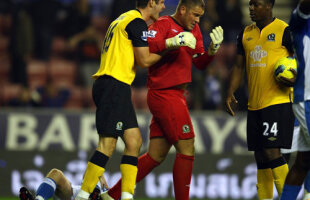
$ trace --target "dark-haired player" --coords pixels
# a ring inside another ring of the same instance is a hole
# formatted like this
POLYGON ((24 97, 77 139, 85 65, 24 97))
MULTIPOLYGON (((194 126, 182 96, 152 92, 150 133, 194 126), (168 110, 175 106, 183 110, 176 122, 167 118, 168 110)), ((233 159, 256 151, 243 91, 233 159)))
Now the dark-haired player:
MULTIPOLYGON (((120 169, 123 180, 121 199, 133 199, 134 189, 136 180, 138 156, 142 142, 142 140, 135 113, 131 100, 131 91, 130 86, 135 77, 136 71, 136 64, 143 68, 149 67, 155 63, 162 57, 158 54, 150 53, 147 41, 148 31, 146 21, 151 19, 155 20, 159 17, 159 13, 165 8, 164 0, 136 0, 137 5, 137 9, 129 11, 121 15, 111 23, 105 37, 102 49, 100 67, 97 72, 92 77, 96 79, 93 86, 92 95, 97 108, 96 111, 96 126, 99 137, 99 141, 98 146, 89 161, 85 173, 81 189, 76 198, 78 200, 87 199, 95 187, 100 176, 104 173, 106 164, 112 155, 119 137, 121 137, 125 144, 123 156, 121 160, 120 169)), ((191 33, 184 32, 171 39, 167 43, 167 49, 183 46, 189 46, 195 49, 196 40, 191 33)))
POLYGON ((278 194, 281 194, 286 176, 288 172, 288 166, 280 151, 280 147, 289 149, 291 147, 294 124, 294 117, 292 109, 291 96, 291 88, 283 84, 293 84, 294 78, 289 82, 280 83, 275 80, 274 73, 274 66, 279 58, 293 55, 293 50, 288 25, 283 21, 273 17, 272 12, 275 0, 249 0, 249 10, 251 19, 254 23, 248 26, 239 34, 237 48, 238 49, 236 61, 231 77, 230 84, 227 94, 226 104, 227 112, 233 116, 234 112, 231 107, 231 103, 238 103, 233 94, 239 86, 243 77, 244 71, 246 71, 248 82, 249 97, 248 102, 247 129, 247 142, 249 151, 254 151, 254 155, 257 165, 257 191, 259 199, 273 199, 273 188, 275 183, 278 194))
MULTIPOLYGON (((305 181, 305 189, 309 191, 310 179, 310 172, 309 174, 310 166, 310 51, 309 53, 310 45, 310 0, 300 0, 298 6, 291 15, 290 26, 293 39, 293 43, 298 63, 298 71, 295 85, 294 86, 294 100, 293 107, 294 113, 300 125, 300 134, 301 142, 299 143, 299 147, 296 159, 286 178, 281 200, 295 200, 297 197, 303 183, 305 181)), ((310 193, 305 193, 303 200, 310 200, 310 193)))
MULTIPOLYGON (((165 51, 170 38, 172 38, 185 31, 192 33, 195 37, 197 41, 196 48, 192 49, 187 47, 182 47, 174 51, 170 51, 158 62, 150 67, 148 73, 148 80, 147 84, 148 90, 147 100, 149 108, 153 116, 150 128, 150 140, 148 152, 141 156, 138 161, 138 169, 137 182, 144 178, 148 174, 165 159, 171 147, 174 146, 177 153, 173 168, 173 177, 175 197, 176 200, 188 200, 194 157, 194 138, 195 136, 184 93, 187 86, 191 81, 191 72, 193 63, 198 69, 205 69, 212 60, 214 55, 218 50, 223 39, 223 31, 221 27, 217 27, 212 31, 211 36, 212 41, 207 52, 204 49, 201 32, 198 25, 200 18, 204 13, 205 4, 203 0, 180 0, 175 13, 171 16, 165 16, 161 17, 153 24, 149 28, 149 36, 148 40, 151 52, 159 53, 165 51)), ((119 199, 123 180, 121 180, 112 188, 108 191, 106 199, 119 199)))

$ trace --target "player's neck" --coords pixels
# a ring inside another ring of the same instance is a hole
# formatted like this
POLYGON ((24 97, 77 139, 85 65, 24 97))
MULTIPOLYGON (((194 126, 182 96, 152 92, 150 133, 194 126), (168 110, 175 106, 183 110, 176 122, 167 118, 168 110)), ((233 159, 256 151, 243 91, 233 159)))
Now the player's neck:
POLYGON ((180 26, 184 27, 182 24, 182 22, 181 17, 177 14, 179 13, 175 13, 172 15, 171 16, 180 26))
POLYGON ((140 12, 142 16, 142 19, 145 21, 151 20, 150 19, 151 14, 150 13, 147 9, 149 8, 142 8, 144 9, 140 8, 137 8, 140 12))
POLYGON ((269 17, 264 20, 258 21, 256 22, 256 26, 261 30, 269 24, 274 21, 275 18, 272 16, 269 17))

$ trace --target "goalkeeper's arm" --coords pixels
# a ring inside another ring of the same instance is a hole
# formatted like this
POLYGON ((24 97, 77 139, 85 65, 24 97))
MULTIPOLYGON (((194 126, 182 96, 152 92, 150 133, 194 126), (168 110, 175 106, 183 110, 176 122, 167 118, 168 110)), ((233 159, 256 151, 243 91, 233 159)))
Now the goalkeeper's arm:
POLYGON ((191 32, 182 32, 177 35, 171 38, 169 38, 165 40, 166 48, 169 49, 173 49, 178 48, 182 46, 187 46, 193 49, 197 48, 196 47, 196 39, 191 32))

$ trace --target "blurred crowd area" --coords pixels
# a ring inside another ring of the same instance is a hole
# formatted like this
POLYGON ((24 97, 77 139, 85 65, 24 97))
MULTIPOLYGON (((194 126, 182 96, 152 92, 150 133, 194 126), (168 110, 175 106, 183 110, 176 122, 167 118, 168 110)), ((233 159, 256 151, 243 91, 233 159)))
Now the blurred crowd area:
MULTIPOLYGON (((75 109, 87 108, 95 109, 91 93, 93 80, 91 76, 99 68, 101 45, 110 22, 126 11, 135 8, 135 0, 0 0, 0 107, 39 107, 75 109)), ((224 42, 212 63, 203 71, 197 70, 194 66, 192 72, 192 82, 186 92, 189 108, 193 110, 222 110, 230 72, 235 58, 236 50, 235 42, 237 35, 244 26, 243 21, 242 7, 240 0, 207 0, 205 14, 201 19, 200 26, 203 36, 206 50, 210 42, 209 32, 217 25, 221 25, 224 30, 224 42)), ((147 110, 146 95, 146 70, 138 68, 136 78, 132 86, 132 100, 136 109, 147 110)), ((239 103, 239 110, 246 110, 247 92, 246 84, 244 82, 242 87, 236 93, 239 103)), ((161 15, 170 15, 174 13, 178 0, 165 0, 166 9, 161 15)))

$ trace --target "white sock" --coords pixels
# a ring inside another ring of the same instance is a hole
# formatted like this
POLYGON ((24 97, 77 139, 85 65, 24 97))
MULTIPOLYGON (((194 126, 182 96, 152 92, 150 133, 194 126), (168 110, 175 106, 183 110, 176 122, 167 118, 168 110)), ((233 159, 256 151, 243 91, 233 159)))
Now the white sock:
POLYGON ((45 199, 41 196, 39 195, 35 197, 35 200, 43 200, 45 199))
POLYGON ((81 189, 78 193, 75 199, 78 200, 84 200, 89 198, 90 194, 89 193, 84 191, 81 189))
POLYGON ((122 192, 121 194, 121 198, 122 200, 125 199, 133 199, 133 195, 131 193, 127 192, 122 192))

